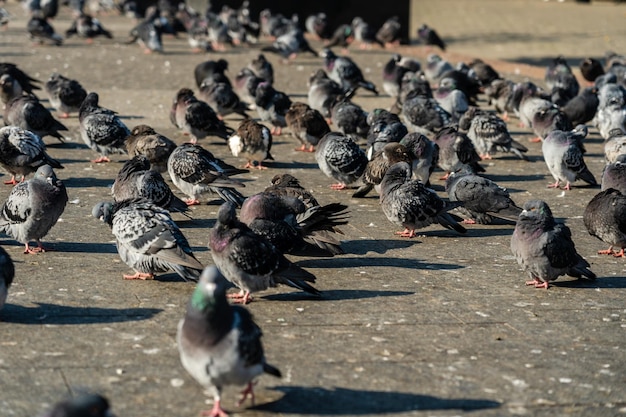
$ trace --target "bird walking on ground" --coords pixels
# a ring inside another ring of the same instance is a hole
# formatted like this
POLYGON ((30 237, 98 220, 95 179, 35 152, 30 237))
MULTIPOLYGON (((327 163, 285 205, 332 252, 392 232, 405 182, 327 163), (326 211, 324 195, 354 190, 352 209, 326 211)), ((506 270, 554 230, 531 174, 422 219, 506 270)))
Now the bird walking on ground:
POLYGON ((227 281, 216 267, 207 267, 202 273, 199 281, 189 301, 185 315, 178 324, 176 339, 182 365, 199 384, 210 390, 214 401, 212 409, 201 414, 212 417, 225 417, 229 415, 223 410, 221 399, 223 389, 227 386, 236 385, 247 385, 238 404, 242 404, 250 396, 254 404, 254 378, 265 373, 281 378, 280 370, 266 362, 261 341, 262 332, 245 307, 229 305, 226 295, 227 281))
POLYGON ((67 191, 62 181, 58 180, 51 166, 43 165, 37 169, 34 177, 15 186, 4 203, 0 211, 0 231, 7 234, 19 242, 25 245, 24 253, 33 254, 49 250, 42 245, 41 239, 47 235, 51 228, 55 225, 62 214, 68 201, 67 191), (37 241, 37 248, 30 247, 30 241, 37 241))
POLYGON ((236 218, 235 205, 230 202, 225 202, 219 209, 216 223, 209 233, 209 246, 215 264, 228 280, 240 289, 239 293, 232 296, 236 301, 245 304, 251 301, 251 293, 260 291, 282 284, 298 289, 319 297, 320 293, 307 282, 314 283, 316 279, 314 275, 292 263, 267 240, 256 234, 247 226, 236 218))
POLYGON ((155 274, 172 270, 185 280, 197 281, 203 268, 202 264, 195 257, 187 240, 170 216, 169 212, 144 198, 137 198, 121 201, 117 203, 102 202, 95 205, 92 211, 92 215, 106 223, 110 228, 115 237, 118 253, 123 262, 136 271, 133 275, 123 274, 124 279, 135 280, 133 279, 147 280, 154 279, 155 274))
POLYGON ((548 288, 550 283, 562 275, 567 275, 577 278, 595 279, 596 275, 590 270, 590 264, 579 255, 575 247, 569 227, 561 223, 556 222, 549 207, 545 201, 539 200, 530 200, 524 204, 523 209, 519 216, 514 232, 511 238, 511 250, 523 270, 529 274, 531 280, 526 282, 526 285, 532 285, 536 288, 548 288))

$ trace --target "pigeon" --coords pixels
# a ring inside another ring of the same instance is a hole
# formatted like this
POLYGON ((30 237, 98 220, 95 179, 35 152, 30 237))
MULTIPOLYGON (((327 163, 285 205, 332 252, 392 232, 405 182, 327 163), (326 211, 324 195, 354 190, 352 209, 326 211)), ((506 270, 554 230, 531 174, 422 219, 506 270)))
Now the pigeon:
POLYGON ((33 90, 38 90, 41 88, 36 84, 41 82, 40 81, 30 76, 18 68, 15 64, 11 63, 4 62, 0 62, 0 75, 6 74, 10 76, 17 81, 23 90, 28 93, 33 93, 33 90))
POLYGON ((364 183, 353 193, 352 198, 364 198, 374 188, 380 195, 380 184, 387 170, 396 163, 403 161, 409 163, 413 163, 409 152, 405 146, 398 143, 392 142, 385 145, 381 150, 376 152, 369 161, 362 176, 361 181, 364 183))
POLYGON ((202 15, 190 7, 185 5, 181 5, 175 14, 175 19, 179 21, 186 30, 188 42, 194 53, 208 52, 212 50, 212 47, 208 39, 208 31, 207 22, 202 15))
POLYGON ((445 43, 440 37, 436 31, 425 24, 422 24, 417 30, 417 34, 419 39, 423 44, 431 46, 436 46, 444 52, 446 48, 445 43))
POLYGON ((42 165, 37 170, 33 178, 18 184, 11 190, 0 211, 0 232, 4 232, 19 242, 25 245, 24 253, 32 254, 46 251, 41 241, 57 222, 63 212, 68 201, 68 197, 65 186, 56 176, 50 165, 42 165), (38 243, 36 248, 30 246, 29 242, 34 240, 38 243))
POLYGON ((419 62, 409 58, 404 58, 399 54, 395 52, 383 68, 383 81, 382 85, 385 92, 393 98, 397 98, 399 97, 401 85, 404 75, 409 72, 415 73, 420 71, 421 66, 419 62))
POLYGON ((352 26, 348 24, 342 24, 337 27, 328 41, 325 45, 326 48, 331 48, 337 46, 341 47, 345 51, 350 44, 354 41, 355 37, 354 31, 352 26))
POLYGON ((562 88, 569 97, 575 97, 579 92, 580 86, 569 65, 563 57, 559 56, 552 61, 548 66, 546 70, 545 79, 548 90, 552 91, 556 88, 562 88))
POLYGON ((312 108, 305 103, 299 102, 293 102, 285 116, 287 126, 295 137, 300 141, 301 147, 296 149, 297 151, 308 152, 315 152, 314 148, 325 135, 330 132, 330 127, 320 112, 312 108))
POLYGON ((314 275, 287 260, 268 240, 256 234, 236 217, 235 205, 230 202, 225 202, 218 211, 216 223, 209 233, 209 246, 215 264, 226 278, 242 291, 233 297, 236 301, 246 304, 251 301, 251 293, 261 291, 281 284, 296 288, 315 296, 320 296, 320 292, 307 282, 314 283, 316 279, 314 275))
POLYGON ((379 40, 376 36, 376 30, 362 18, 357 16, 352 19, 351 25, 354 32, 354 38, 359 44, 359 49, 370 49, 374 42, 382 47, 385 47, 385 44, 379 40))
POLYGON ((608 139, 605 141, 604 146, 605 159, 607 163, 612 163, 616 162, 621 155, 626 154, 626 134, 620 129, 613 129, 610 133, 608 139))
POLYGON ((314 36, 317 40, 328 39, 328 28, 329 30, 328 22, 328 18, 326 13, 320 12, 308 16, 305 21, 305 27, 308 33, 314 36))
POLYGON ((294 60, 299 52, 307 52, 317 56, 318 53, 313 49, 311 47, 305 38, 301 29, 294 27, 287 32, 277 37, 271 46, 262 47, 260 51, 267 52, 271 52, 280 55, 285 59, 294 60))
POLYGON ((324 58, 324 67, 328 74, 329 78, 339 84, 345 93, 351 94, 360 87, 372 92, 378 96, 378 91, 373 83, 364 79, 361 69, 349 57, 340 57, 336 55, 330 49, 326 48, 319 55, 324 58))
POLYGON ((40 9, 32 12, 30 19, 27 21, 27 30, 32 41, 41 44, 49 42, 57 46, 62 45, 63 39, 60 35, 56 33, 53 27, 46 19, 40 9))
POLYGON ((508 130, 506 123, 500 117, 493 113, 479 110, 477 107, 471 107, 461 120, 464 122, 469 122, 469 126, 467 129, 467 134, 482 159, 492 159, 491 153, 501 150, 514 153, 518 157, 523 160, 528 160, 525 154, 528 150, 527 148, 512 138, 508 130))
POLYGON ((449 72, 454 70, 452 64, 445 60, 438 54, 429 54, 427 57, 426 64, 423 69, 425 77, 432 84, 437 84, 443 75, 449 72))
POLYGON ((255 104, 257 112, 262 121, 270 122, 272 126, 270 133, 277 136, 282 134, 282 128, 286 126, 285 116, 290 107, 292 102, 288 95, 283 92, 275 90, 268 81, 264 81, 258 84, 255 94, 255 104))
POLYGON ((422 133, 426 135, 432 134, 437 132, 446 126, 452 123, 452 118, 450 114, 440 106, 436 100, 419 94, 410 93, 402 105, 401 115, 407 126, 415 131, 422 133))
POLYGON ((367 156, 351 138, 338 132, 330 132, 321 139, 316 150, 315 157, 319 167, 325 175, 338 181, 338 183, 331 185, 331 189, 338 190, 344 190, 346 186, 356 182, 364 172, 368 162, 367 156))
POLYGON ((615 162, 607 163, 602 173, 601 184, 601 191, 611 188, 615 189, 626 195, 626 154, 621 154, 616 158, 615 162))
POLYGON ((469 62, 468 66, 474 74, 479 83, 481 87, 485 88, 491 85, 494 81, 498 80, 502 80, 499 74, 493 67, 482 60, 477 58, 469 62))
POLYGON ((13 99, 22 96, 24 92, 21 86, 11 75, 7 74, 2 74, 0 77, 0 99, 3 104, 3 108, 5 108, 7 103, 13 99))
POLYGON ((400 236, 411 238, 415 236, 415 230, 424 228, 434 223, 438 223, 448 229, 457 231, 459 233, 466 233, 466 229, 458 223, 454 217, 447 212, 456 207, 459 203, 449 203, 444 201, 433 191, 427 188, 419 181, 410 179, 412 175, 410 165, 406 162, 399 162, 389 167, 382 180, 380 201, 383 212, 389 221, 406 229, 395 233, 400 236))
POLYGON ((285 173, 281 174, 278 174, 273 177, 271 181, 271 185, 266 188, 263 192, 274 194, 283 197, 294 197, 302 201, 307 209, 316 206, 320 205, 316 198, 300 184, 299 180, 290 174, 285 173))
POLYGON ((280 378, 281 374, 277 368, 267 363, 261 342, 262 332, 250 313, 243 307, 229 305, 226 294, 228 283, 217 267, 211 266, 203 271, 187 306, 186 313, 178 324, 176 338, 181 363, 190 375, 201 385, 210 391, 213 397, 213 409, 201 413, 206 416, 217 417, 226 417, 227 413, 222 408, 221 398, 223 387, 230 385, 247 385, 239 405, 249 396, 253 399, 254 378, 264 373, 280 378))
POLYGON ((195 257, 187 240, 170 216, 168 211, 158 206, 151 201, 143 198, 133 198, 114 203, 102 202, 95 205, 92 211, 92 215, 106 223, 111 229, 116 241, 118 253, 123 262, 136 271, 133 275, 124 274, 123 278, 129 280, 149 280, 154 279, 156 273, 171 271, 175 272, 186 281, 190 280, 197 281, 203 268, 202 264, 195 257))
POLYGON ((184 134, 191 136, 191 143, 196 144, 198 139, 202 139, 210 135, 219 137, 226 140, 235 131, 226 125, 223 121, 219 119, 213 108, 205 102, 197 99, 192 91, 187 88, 182 88, 177 92, 170 115, 170 119, 175 126, 183 130, 184 134))
POLYGON ((258 54, 256 58, 252 59, 252 61, 248 64, 246 68, 250 69, 257 77, 268 83, 272 85, 274 81, 274 71, 272 65, 263 54, 258 54))
POLYGON ((552 102, 543 98, 531 95, 526 95, 520 102, 518 114, 520 119, 520 123, 524 126, 531 128, 533 127, 533 120, 536 114, 544 110, 558 107, 552 103, 552 102))
POLYGON ((438 86, 444 85, 448 85, 452 88, 457 89, 463 92, 467 98, 468 102, 473 105, 477 105, 478 96, 481 92, 481 87, 479 82, 473 74, 473 72, 463 63, 459 64, 460 69, 455 69, 449 70, 441 74, 437 81, 438 86))
POLYGON ((425 186, 430 186, 430 176, 439 162, 439 149, 438 145, 420 133, 415 132, 407 134, 401 139, 399 143, 404 146, 407 150, 411 159, 412 178, 421 181, 425 186))
POLYGON ((235 113, 247 118, 250 116, 245 112, 248 110, 248 105, 240 100, 238 96, 234 91, 230 83, 212 82, 205 81, 200 85, 199 98, 205 102, 215 110, 219 118, 222 118, 230 114, 235 113))
POLYGON ((593 87, 587 87, 580 92, 580 94, 573 98, 565 105, 561 109, 571 124, 575 126, 581 124, 585 124, 591 121, 594 117, 597 111, 599 104, 599 100, 597 96, 597 88, 593 87))
POLYGON ((150 163, 146 157, 142 155, 138 155, 125 162, 118 173, 111 189, 112 196, 115 202, 138 198, 144 198, 151 201, 156 205, 171 212, 179 212, 184 214, 190 210, 186 203, 174 195, 162 176, 158 171, 151 169, 150 163))
POLYGON ((456 85, 454 80, 450 78, 446 78, 441 80, 437 89, 433 91, 433 97, 437 102, 451 117, 452 122, 458 122, 463 115, 469 108, 469 104, 468 99, 464 92, 456 88, 456 85))
POLYGON ((320 112, 325 118, 330 118, 331 114, 331 109, 334 103, 340 98, 350 98, 354 95, 355 91, 344 91, 341 85, 329 78, 326 72, 322 69, 318 69, 315 73, 312 74, 308 81, 309 90, 307 95, 308 103, 312 108, 320 112))
POLYGON ((13 281, 15 273, 14 265, 12 260, 8 253, 0 246, 0 309, 1 311, 6 301, 8 295, 8 291, 13 281))
POLYGON ((59 141, 64 142, 64 138, 60 131, 68 131, 67 127, 54 118, 50 112, 39 102, 37 98, 29 94, 16 97, 6 104, 4 115, 4 121, 5 125, 17 126, 29 131, 41 137, 52 136, 58 139, 59 141))
POLYGON ((256 107, 255 100, 256 90, 259 84, 264 81, 264 80, 256 76, 253 71, 248 68, 244 68, 235 76, 234 85, 235 91, 243 101, 250 104, 249 106, 252 110, 256 107))
POLYGON ((500 79, 496 79, 484 88, 484 92, 488 99, 488 103, 494 106, 497 113, 502 115, 503 120, 509 120, 509 114, 514 114, 514 109, 512 99, 515 86, 514 82, 510 80, 500 79))
POLYGON ((98 394, 84 393, 73 398, 61 401, 55 404, 50 412, 44 415, 44 417, 116 417, 111 410, 109 402, 104 396, 98 394))
POLYGON ((442 179, 447 179, 449 173, 457 171, 465 164, 470 165, 475 172, 483 172, 486 170, 478 163, 481 159, 476 150, 472 142, 467 135, 461 132, 455 126, 448 126, 437 133, 433 140, 439 149, 439 167, 447 173, 442 179))
POLYGON ((168 172, 175 186, 189 197, 185 202, 189 205, 200 204, 198 197, 202 194, 208 192, 215 192, 223 199, 231 201, 240 207, 246 198, 232 187, 246 187, 241 181, 229 178, 229 175, 236 175, 247 171, 235 168, 214 157, 212 153, 198 145, 190 144, 184 144, 179 146, 173 151, 168 160, 168 172))
POLYGON ((39 136, 15 126, 5 126, 0 129, 0 165, 11 174, 12 179, 4 183, 9 184, 16 185, 15 175, 21 175, 23 182, 26 175, 36 171, 40 167, 44 165, 49 165, 54 168, 63 169, 61 163, 48 155, 45 150, 45 145, 39 136))
POLYGON ((109 39, 113 38, 111 32, 105 29, 99 20, 88 14, 82 13, 75 18, 70 27, 65 34, 67 39, 75 35, 87 39, 87 43, 92 43, 94 38, 99 36, 103 36, 109 39))
POLYGON ((385 45, 385 47, 392 46, 396 46, 400 43, 401 29, 401 24, 397 16, 393 16, 385 21, 376 33, 376 39, 385 45))
POLYGON ((194 69, 194 77, 198 88, 202 87, 202 84, 208 81, 211 83, 230 83, 230 81, 225 74, 229 67, 228 61, 222 59, 216 60, 218 61, 208 60, 196 65, 194 69))
POLYGON ((272 135, 269 128, 251 119, 248 119, 241 122, 234 135, 229 138, 228 145, 234 157, 242 156, 248 160, 244 168, 268 169, 262 165, 262 161, 269 159, 274 160, 270 152, 272 144, 272 135), (254 161, 257 163, 255 167, 254 161))
POLYGON ((87 96, 81 105, 79 111, 80 134, 84 142, 92 149, 100 154, 100 157, 91 161, 94 163, 111 162, 108 156, 111 153, 126 153, 124 142, 131 132, 114 111, 100 106, 99 103, 99 97, 97 93, 91 92, 87 96))
POLYGON ((589 57, 581 61, 579 68, 582 75, 585 80, 591 83, 595 82, 597 78, 605 74, 604 68, 599 60, 589 57))
POLYGON ((209 11, 205 14, 206 24, 207 22, 208 39, 214 51, 226 51, 226 44, 230 44, 233 45, 233 38, 230 36, 227 24, 219 18, 221 17, 216 14, 209 11))
POLYGON ((616 257, 624 257, 624 248, 626 248, 626 197, 618 190, 609 188, 602 191, 593 197, 584 210, 583 219, 584 224, 589 234, 609 245, 608 250, 601 250, 596 253, 600 254, 612 255, 616 257), (613 247, 621 249, 618 251, 614 251, 613 247))
POLYGON ((52 73, 50 77, 44 85, 44 89, 50 99, 50 103, 56 110, 60 112, 62 118, 68 118, 70 113, 77 113, 82 103, 87 96, 87 92, 78 81, 66 77, 58 73, 52 73))
POLYGON ((149 161, 151 168, 161 173, 166 172, 168 158, 176 147, 176 144, 170 139, 158 133, 150 126, 142 124, 136 126, 132 129, 130 134, 125 140, 125 146, 128 153, 131 158, 138 155, 144 155, 149 161))
POLYGON ((538 139, 543 140, 550 133, 555 130, 569 131, 573 129, 572 123, 563 111, 555 107, 547 107, 535 113, 532 119, 532 129, 538 139))
POLYGON ((315 206, 307 209, 304 203, 299 198, 263 192, 248 197, 242 206, 240 214, 240 221, 247 225, 253 232, 265 238, 281 253, 304 256, 332 256, 344 253, 335 233, 343 234, 337 226, 347 224, 347 206, 339 203, 335 203, 324 206, 315 206))
POLYGON ((469 166, 465 165, 461 170, 451 173, 446 182, 445 188, 451 202, 459 201, 462 205, 456 209, 465 217, 464 223, 471 224, 491 224, 494 217, 510 221, 515 223, 522 211, 511 198, 507 190, 489 179, 476 175, 469 166))
POLYGON ((162 37, 163 29, 161 26, 154 23, 156 16, 147 14, 145 19, 133 28, 130 32, 126 44, 131 44, 137 42, 142 47, 145 54, 149 54, 153 52, 159 53, 163 53, 163 46, 162 37))
POLYGON ((337 101, 332 105, 331 112, 331 121, 336 130, 346 135, 350 135, 354 138, 367 138, 369 131, 369 126, 367 122, 367 113, 358 105, 345 98, 337 98, 337 101))
POLYGON ((367 136, 367 154, 368 160, 376 152, 382 149, 387 143, 398 142, 409 133, 406 126, 401 121, 397 114, 392 113, 386 110, 377 108, 371 111, 368 115, 366 120, 369 125, 369 130, 367 136))
POLYGON ((590 264, 580 256, 576 250, 569 227, 561 223, 556 222, 549 207, 545 201, 539 200, 530 200, 524 204, 511 239, 511 250, 519 265, 529 274, 531 281, 527 281, 525 285, 532 285, 538 288, 548 288, 550 282, 565 274, 578 278, 596 279, 596 275, 590 270, 590 264))
POLYGON ((559 188, 560 182, 565 182, 564 190, 570 190, 571 183, 578 179, 582 180, 593 186, 597 185, 596 179, 586 166, 583 157, 583 151, 581 148, 581 142, 588 132, 585 126, 577 126, 577 128, 571 131, 563 131, 557 130, 550 133, 545 139, 542 144, 542 152, 547 165, 550 172, 555 179, 555 183, 549 185, 548 188, 559 188))

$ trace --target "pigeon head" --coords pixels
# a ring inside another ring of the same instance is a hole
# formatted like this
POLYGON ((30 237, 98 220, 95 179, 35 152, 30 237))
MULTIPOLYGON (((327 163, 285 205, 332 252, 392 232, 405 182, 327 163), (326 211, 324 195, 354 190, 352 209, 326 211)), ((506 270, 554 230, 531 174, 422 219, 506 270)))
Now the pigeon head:
POLYGON ((51 183, 57 180, 57 178, 51 166, 46 164, 39 167, 36 172, 34 177, 40 180, 46 181, 51 183))
POLYGON ((418 132, 413 132, 406 135, 401 139, 400 144, 404 145, 408 152, 412 154, 416 157, 421 156, 429 140, 426 136, 418 132))
POLYGON ((176 102, 180 102, 188 100, 192 97, 195 97, 194 93, 191 89, 187 88, 181 88, 177 93, 176 98, 176 102))
POLYGON ((356 16, 358 17, 354 17, 351 23, 352 27, 356 27, 361 25, 365 22, 364 21, 361 17, 356 16))
POLYGON ((542 200, 531 200, 524 203, 523 210, 520 214, 520 219, 528 219, 543 223, 550 222, 554 221, 551 210, 546 202, 542 200))
POLYGON ((200 311, 204 311, 213 308, 216 300, 225 300, 226 298, 227 282, 216 266, 211 266, 204 269, 199 279, 199 281, 190 299, 190 304, 193 309, 200 311))
POLYGON ((384 146, 382 150, 384 158, 388 160, 392 164, 402 161, 409 163, 411 162, 411 158, 407 149, 404 145, 397 143, 389 143, 384 146))
POLYGON ((224 202, 218 211, 217 218, 217 222, 222 225, 229 226, 236 222, 237 220, 235 206, 232 202, 224 202))
POLYGON ((151 135, 156 133, 156 131, 151 127, 147 125, 142 124, 142 125, 135 126, 131 132, 131 135, 137 136, 138 135, 151 135))
POLYGON ((337 57, 332 50, 328 48, 324 48, 319 52, 320 57, 324 58, 326 62, 334 61, 337 57))
POLYGON ((92 210, 92 216, 108 224, 109 226, 112 225, 113 213, 113 204, 109 202, 100 202, 95 205, 92 210))
POLYGON ((72 399, 63 401, 56 404, 52 411, 46 416, 51 417, 115 417, 110 408, 108 400, 102 396, 97 394, 86 394, 72 399))
POLYGON ((280 174, 275 176, 271 179, 271 185, 282 186, 286 187, 293 186, 297 187, 301 185, 300 184, 298 179, 289 174, 280 174))

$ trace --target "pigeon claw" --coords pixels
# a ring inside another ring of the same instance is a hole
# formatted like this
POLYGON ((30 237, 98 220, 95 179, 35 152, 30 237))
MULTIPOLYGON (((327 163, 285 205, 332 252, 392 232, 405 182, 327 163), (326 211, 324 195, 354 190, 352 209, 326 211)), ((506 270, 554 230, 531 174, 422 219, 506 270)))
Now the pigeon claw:
POLYGON ((542 141, 542 139, 538 136, 530 139, 529 138, 529 142, 534 143, 538 143, 542 141))
POLYGON ((346 189, 346 185, 342 183, 336 183, 338 184, 333 184, 329 187, 332 189, 337 191, 346 189))
POLYGON ((43 245, 39 241, 37 247, 32 247, 27 243, 26 242, 25 247, 24 254, 37 254, 39 253, 46 252, 47 249, 43 247, 43 245))
POLYGON ((559 182, 558 180, 554 183, 548 184, 547 188, 559 188, 559 182))
POLYGON ((237 407, 240 407, 245 401, 249 396, 251 400, 251 404, 254 406, 255 401, 255 397, 253 389, 256 384, 256 382, 249 382, 245 389, 241 392, 242 397, 240 399, 237 403, 237 407))
POLYGON ((305 144, 303 144, 300 148, 296 148, 295 151, 304 152, 311 152, 309 153, 315 152, 314 146, 313 145, 309 145, 308 150, 305 144))
POLYGON ((8 181, 4 181, 4 184, 9 185, 16 185, 19 183, 15 180, 15 176, 11 176, 13 177, 8 181))
POLYGON ((123 277, 126 280, 150 280, 154 279, 154 274, 150 273, 143 273, 137 272, 133 275, 128 275, 124 274, 123 277))
POLYGON ((413 238, 415 235, 415 230, 413 229, 411 230, 407 228, 403 231, 394 232, 396 233, 394 234, 402 237, 413 238))
POLYGON ((109 158, 106 156, 102 156, 94 160, 91 160, 92 163, 102 163, 111 162, 109 158))
POLYGON ((533 279, 535 280, 530 281, 526 281, 525 284, 529 286, 531 285, 535 287, 536 288, 543 288, 548 289, 549 285, 548 281, 542 281, 538 278, 533 279))
POLYGON ((189 199, 185 200, 186 205, 189 206, 196 205, 200 205, 200 201, 196 199, 189 199))
POLYGON ((238 293, 234 294, 227 294, 227 298, 232 299, 234 303, 239 304, 244 304, 244 305, 249 303, 254 300, 253 299, 249 291, 245 291, 243 290, 238 293))
POLYGON ((472 219, 465 219, 461 222, 464 224, 476 224, 476 221, 472 219))
POLYGON ((215 400, 213 408, 210 410, 200 412, 202 416, 213 417, 227 417, 229 416, 227 412, 221 407, 221 403, 220 400, 215 400))

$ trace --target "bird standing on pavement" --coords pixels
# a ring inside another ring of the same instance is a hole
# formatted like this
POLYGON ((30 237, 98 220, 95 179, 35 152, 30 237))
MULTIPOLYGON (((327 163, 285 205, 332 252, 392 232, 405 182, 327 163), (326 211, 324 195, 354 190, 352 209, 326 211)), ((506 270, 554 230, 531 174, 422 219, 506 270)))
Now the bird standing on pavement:
POLYGON ((420 41, 426 45, 431 46, 435 46, 439 47, 444 52, 446 48, 445 42, 441 39, 439 35, 436 31, 425 24, 422 24, 417 30, 418 37, 420 41))
POLYGON ((590 270, 590 264, 579 255, 572 240, 571 230, 565 225, 556 222, 549 207, 545 201, 539 200, 530 200, 524 204, 523 209, 519 216, 514 232, 511 238, 511 250, 523 270, 529 274, 531 281, 527 281, 525 285, 532 285, 536 288, 548 288, 550 282, 565 274, 578 278, 596 279, 596 275, 590 270))
POLYGON ((17 126, 25 130, 32 132, 42 138, 46 136, 53 136, 62 142, 66 141, 60 131, 68 131, 67 127, 54 118, 48 109, 43 106, 36 97, 30 94, 15 97, 6 104, 4 115, 4 121, 5 125, 17 126))
POLYGON ((330 128, 327 123, 322 114, 305 103, 301 102, 294 102, 285 115, 285 119, 287 126, 295 137, 300 141, 301 147, 296 149, 297 151, 308 152, 315 152, 314 148, 325 135, 330 132, 330 128))
POLYGON ((0 309, 1 311, 6 301, 8 295, 8 291, 13 281, 15 273, 15 270, 13 262, 11 258, 5 250, 0 246, 0 309))
POLYGON ((233 136, 229 137, 228 144, 233 156, 237 157, 240 155, 247 159, 247 164, 242 168, 248 168, 267 169, 261 164, 265 159, 274 160, 270 152, 272 144, 272 135, 269 128, 251 119, 247 119, 242 122, 233 136))
POLYGON ((42 10, 36 10, 31 13, 31 17, 27 23, 27 30, 32 41, 41 44, 48 42, 52 43, 54 45, 59 46, 63 44, 63 39, 56 31, 43 15, 42 10))
POLYGON ((586 207, 583 216, 583 221, 586 228, 589 233, 610 246, 607 250, 601 250, 596 253, 601 254, 605 254, 623 258, 626 245, 626 197, 618 190, 609 188, 602 191, 592 198, 586 207), (612 248, 619 248, 618 252, 612 248))
POLYGON ((383 25, 379 29, 376 33, 376 39, 385 45, 385 47, 396 46, 400 43, 401 29, 401 24, 397 16, 393 16, 385 21, 383 25))
POLYGON ((325 48, 320 54, 324 59, 324 65, 330 79, 338 83, 342 88, 344 92, 350 94, 355 91, 360 87, 372 92, 378 96, 378 91, 373 83, 365 79, 361 70, 349 57, 340 57, 336 55, 329 49, 325 48))
POLYGON ((363 183, 352 195, 353 198, 364 198, 374 188, 380 195, 380 184, 387 170, 396 163, 403 161, 408 163, 412 163, 411 154, 403 144, 392 142, 387 144, 380 150, 374 153, 370 159, 365 169, 361 179, 363 183))
POLYGON ((542 152, 546 163, 550 172, 555 179, 555 183, 549 185, 548 188, 558 188, 561 181, 565 183, 564 190, 570 190, 571 185, 575 180, 580 179, 593 186, 597 185, 597 181, 586 165, 583 158, 582 139, 587 135, 587 129, 583 126, 577 126, 577 128, 569 132, 557 130, 550 133, 544 140, 542 144, 542 152))
POLYGON ((87 40, 88 43, 92 43, 94 38, 99 36, 103 36, 109 39, 113 38, 111 32, 105 29, 100 21, 88 14, 80 13, 80 15, 75 18, 70 27, 65 34, 67 38, 76 35, 87 40))
POLYGON ((307 282, 315 282, 315 276, 287 260, 269 241, 253 232, 250 228, 236 218, 235 205, 227 201, 219 209, 216 223, 209 233, 209 247, 215 263, 218 268, 227 279, 241 290, 238 294, 231 297, 240 302, 245 304, 251 301, 251 293, 260 291, 282 284, 298 289, 319 297, 320 293, 307 282))
POLYGON ((197 99, 191 89, 183 88, 178 91, 173 103, 170 115, 170 121, 177 127, 182 130, 185 135, 190 135, 192 144, 197 143, 197 140, 202 139, 210 135, 214 135, 226 140, 234 132, 233 129, 225 125, 223 121, 219 119, 214 109, 205 102, 197 99))
POLYGON ((66 77, 58 73, 53 73, 43 86, 50 100, 50 104, 60 113, 62 118, 68 118, 70 113, 77 113, 87 94, 86 90, 82 87, 78 81, 66 77))
POLYGON ((243 307, 229 305, 226 295, 227 282, 216 267, 208 267, 203 271, 187 306, 186 313, 178 324, 176 339, 182 365, 199 384, 210 390, 214 401, 212 409, 201 414, 212 417, 226 417, 227 413, 222 408, 221 398, 223 387, 233 385, 246 385, 243 396, 238 405, 242 404, 249 395, 254 403, 254 378, 264 373, 280 378, 281 374, 279 370, 266 362, 261 341, 262 332, 248 311, 243 307))
POLYGON ((170 139, 156 132, 151 126, 141 124, 136 126, 132 129, 130 134, 125 140, 125 146, 128 153, 131 158, 138 155, 144 155, 148 160, 152 168, 161 173, 166 171, 168 158, 176 147, 176 144, 170 139))
POLYGON ((99 203, 92 209, 92 215, 107 224, 115 237, 118 253, 123 262, 136 271, 134 275, 123 275, 124 279, 132 280, 136 279, 145 280, 153 279, 156 273, 166 272, 172 270, 184 279, 197 281, 203 268, 202 264, 194 256, 188 242, 178 227, 171 218, 169 212, 157 206, 150 201, 143 198, 137 198, 121 201, 114 204, 106 202, 99 203))
POLYGON ((330 186, 335 190, 344 190, 346 186, 355 182, 361 177, 367 165, 368 161, 366 154, 350 137, 337 132, 330 132, 321 139, 316 150, 315 157, 319 167, 325 175, 338 181, 339 182, 330 186))
POLYGON ((61 401, 55 404, 51 411, 44 416, 46 417, 115 417, 112 411, 111 412, 109 401, 104 397, 98 394, 79 394, 79 395, 70 399, 61 401))
POLYGON ((286 126, 285 116, 290 107, 292 102, 288 95, 275 89, 269 82, 263 81, 256 86, 255 97, 255 103, 257 112, 262 121, 270 122, 272 126, 270 133, 278 136, 282 134, 282 128, 286 126))
POLYGON ((46 251, 41 240, 57 222, 63 212, 68 201, 67 191, 62 181, 58 180, 51 166, 43 165, 37 169, 34 177, 15 186, 9 194, 0 211, 0 232, 4 232, 19 242, 25 245, 25 253, 33 254, 46 251), (29 242, 34 240, 38 243, 36 248, 31 247, 29 242))

